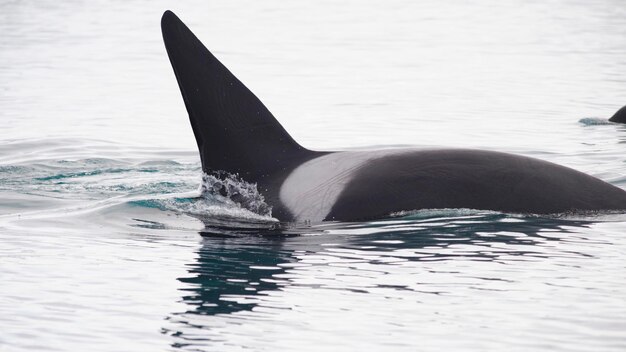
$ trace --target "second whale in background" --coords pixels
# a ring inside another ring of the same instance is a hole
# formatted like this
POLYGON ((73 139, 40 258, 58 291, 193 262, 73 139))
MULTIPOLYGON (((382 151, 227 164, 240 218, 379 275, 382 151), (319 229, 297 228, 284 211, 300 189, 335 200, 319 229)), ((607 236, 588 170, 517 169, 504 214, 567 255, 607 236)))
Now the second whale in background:
POLYGON ((615 113, 609 120, 611 122, 626 124, 626 106, 624 106, 615 113))

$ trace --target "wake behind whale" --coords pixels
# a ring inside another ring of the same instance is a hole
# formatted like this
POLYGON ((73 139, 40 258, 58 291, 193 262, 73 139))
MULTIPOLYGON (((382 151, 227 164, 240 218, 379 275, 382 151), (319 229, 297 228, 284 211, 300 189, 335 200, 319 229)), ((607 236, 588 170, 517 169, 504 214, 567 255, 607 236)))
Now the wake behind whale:
POLYGON ((175 14, 166 10, 161 21, 164 42, 187 110, 200 153, 203 171, 210 175, 237 175, 247 182, 255 183, 267 203, 273 208, 272 215, 282 221, 309 221, 316 222, 332 220, 350 221, 380 218, 407 210, 454 208, 490 210, 505 212, 543 214, 583 211, 626 209, 626 191, 578 171, 541 160, 499 152, 467 149, 395 149, 368 151, 313 151, 302 147, 292 138, 257 97, 251 92, 224 66, 209 51, 175 14))

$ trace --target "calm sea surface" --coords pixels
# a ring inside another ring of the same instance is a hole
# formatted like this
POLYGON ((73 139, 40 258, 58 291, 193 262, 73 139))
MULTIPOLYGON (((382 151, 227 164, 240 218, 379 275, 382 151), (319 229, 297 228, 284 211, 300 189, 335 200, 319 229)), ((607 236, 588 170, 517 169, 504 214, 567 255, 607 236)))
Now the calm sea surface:
POLYGON ((311 149, 342 149, 372 146, 457 146, 513 152, 567 165, 626 189, 626 127, 600 122, 626 103, 626 4, 621 0, 555 1, 223 1, 9 1, 0 3, 0 351, 363 351, 626 351, 626 214, 598 214, 586 216, 537 217, 464 210, 424 211, 367 223, 331 223, 313 227, 275 223, 272 219, 243 210, 224 199, 199 197, 201 170, 193 134, 160 36, 160 15, 171 8, 236 75, 259 96, 295 139, 311 149))

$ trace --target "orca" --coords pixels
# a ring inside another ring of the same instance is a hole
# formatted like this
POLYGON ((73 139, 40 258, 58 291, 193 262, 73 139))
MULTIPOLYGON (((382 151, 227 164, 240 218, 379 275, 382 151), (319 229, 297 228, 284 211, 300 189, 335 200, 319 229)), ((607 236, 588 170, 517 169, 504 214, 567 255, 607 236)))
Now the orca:
POLYGON ((626 106, 624 106, 615 113, 609 120, 611 122, 626 124, 626 106))
POLYGON ((247 182, 255 183, 269 205, 273 207, 272 215, 280 221, 294 222, 351 221, 382 219, 394 213, 411 210, 462 208, 524 214, 549 214, 626 209, 626 191, 579 171, 537 159, 494 151, 466 149, 388 149, 368 151, 315 151, 304 148, 293 139, 258 98, 215 57, 173 12, 165 11, 161 23, 164 43, 177 80, 199 150, 203 172, 214 175, 227 174, 236 175, 247 182))

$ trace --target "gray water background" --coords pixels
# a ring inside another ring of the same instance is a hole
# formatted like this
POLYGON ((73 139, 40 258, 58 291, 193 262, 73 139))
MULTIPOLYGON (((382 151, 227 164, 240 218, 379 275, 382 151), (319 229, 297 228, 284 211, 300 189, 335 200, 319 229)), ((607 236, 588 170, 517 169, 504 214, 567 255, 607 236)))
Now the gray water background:
POLYGON ((259 1, 73 1, 0 1, 0 336, 0 351, 88 351, 343 350, 467 350, 624 351, 626 347, 626 218, 620 214, 548 218, 469 211, 435 211, 373 222, 281 230, 257 229, 230 221, 241 229, 223 229, 223 215, 265 222, 231 205, 197 199, 201 176, 194 138, 161 39, 159 20, 164 9, 173 9, 207 45, 269 108, 296 140, 312 149, 340 149, 379 146, 458 146, 514 152, 564 164, 626 188, 626 126, 577 121, 583 118, 605 119, 626 102, 626 5, 621 1, 307 1, 301 2, 259 1))

